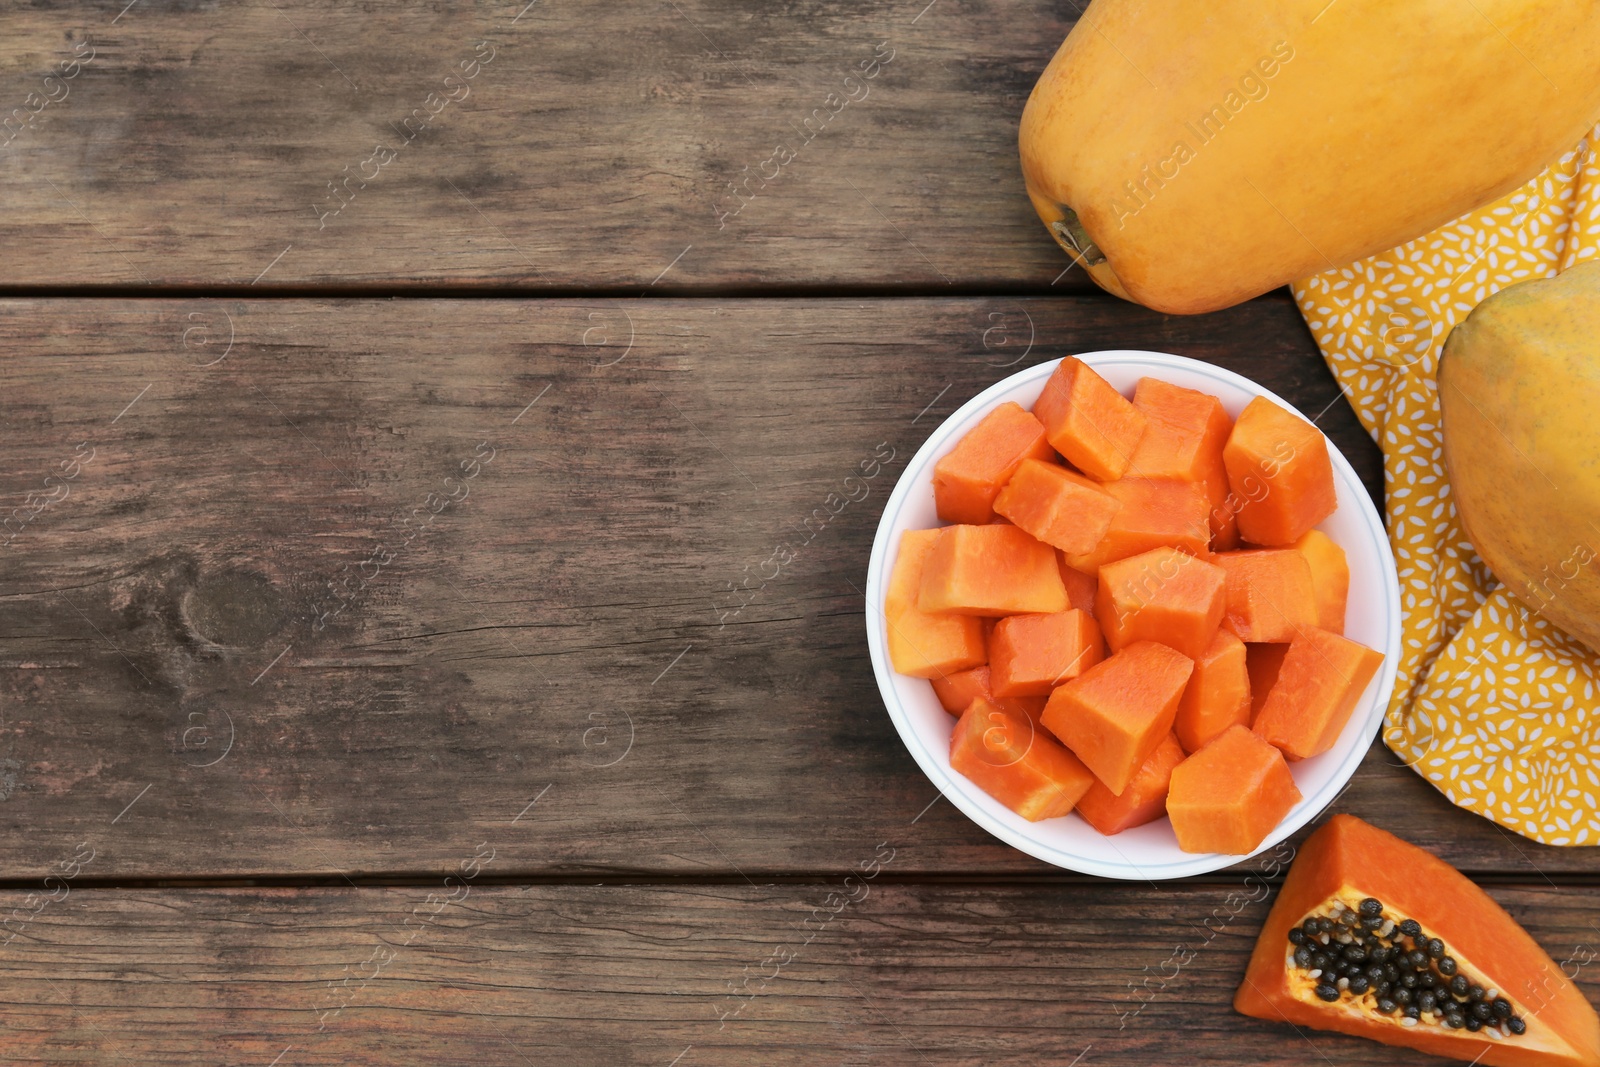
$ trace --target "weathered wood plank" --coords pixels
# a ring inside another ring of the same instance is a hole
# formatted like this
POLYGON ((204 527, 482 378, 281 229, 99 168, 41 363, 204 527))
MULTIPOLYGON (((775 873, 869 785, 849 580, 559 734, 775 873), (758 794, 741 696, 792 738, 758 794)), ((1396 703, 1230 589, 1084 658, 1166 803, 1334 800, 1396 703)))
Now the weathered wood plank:
MULTIPOLYGON (((890 885, 902 854, 868 843, 859 859, 887 858, 886 874, 830 884, 680 888, 488 887, 465 881, 395 889, 79 890, 34 912, 16 891, 0 895, 0 908, 28 908, 33 917, 0 952, 0 1050, 8 1064, 275 1064, 279 1067, 413 1063, 628 1065, 906 1065, 1254 1063, 1298 1067, 1308 1062, 1421 1065, 1440 1061, 1347 1037, 1270 1024, 1234 1015, 1230 1000, 1268 905, 1253 880, 1158 889, 1100 884, 1066 889, 890 885)), ((1600 890, 1491 889, 1593 999, 1600 991, 1593 960, 1600 890)), ((475 855, 469 834, 459 840, 463 860, 475 855)), ((548 837, 558 828, 541 820, 531 833, 548 837)))
MULTIPOLYGON (((1074 19, 1072 5, 886 1, 755 7, 730 0, 689 0, 652 7, 517 1, 380 6, 308 0, 260 5, 115 0, 111 3, 10 5, 0 16, 0 146, 0 285, 503 285, 558 290, 664 287, 1049 285, 1069 264, 1037 221, 1023 192, 1014 140, 1027 92, 1074 19)), ((1087 285, 1076 270, 1060 286, 1087 285)))
MULTIPOLYGON (((10 542, 0 552, 0 825, 13 878, 46 874, 66 842, 95 841, 98 878, 444 870, 464 840, 513 833, 530 802, 558 832, 504 842, 499 863, 516 872, 835 872, 894 827, 905 832, 901 870, 1040 872, 1041 866, 989 839, 952 809, 935 799, 883 714, 866 657, 860 589, 880 507, 904 463, 944 414, 1015 366, 1090 348, 1149 346, 1232 365, 1316 413, 1374 487, 1377 454, 1342 403, 1288 301, 1266 300, 1204 319, 1166 319, 1097 297, 1047 300, 649 301, 583 303, 500 301, 16 301, 0 305, 0 400, 6 454, 0 489, 10 542), (801 523, 864 468, 870 496, 806 528, 801 523), (797 557, 754 593, 731 592, 782 543, 797 557)), ((1452 808, 1379 747, 1342 804, 1477 870, 1594 870, 1594 852, 1538 849, 1452 808)))

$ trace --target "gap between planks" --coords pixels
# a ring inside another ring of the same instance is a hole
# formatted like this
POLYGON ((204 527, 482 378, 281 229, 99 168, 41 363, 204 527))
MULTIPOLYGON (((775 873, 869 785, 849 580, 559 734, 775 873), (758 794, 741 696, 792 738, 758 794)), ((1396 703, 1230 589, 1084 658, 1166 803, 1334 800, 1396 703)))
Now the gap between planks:
MULTIPOLYGON (((738 887, 830 886, 853 872, 842 870, 834 872, 718 872, 677 875, 661 872, 581 874, 481 874, 472 881, 477 887, 616 888, 659 889, 738 887)), ((182 889, 209 890, 279 888, 376 890, 436 886, 442 875, 414 872, 386 873, 379 875, 264 875, 251 877, 179 878, 154 877, 93 879, 81 877, 73 880, 74 889, 130 891, 182 889)), ((900 873, 882 872, 875 880, 878 884, 915 887, 980 888, 1025 892, 1057 887, 1111 886, 1113 881, 1067 871, 986 876, 968 871, 900 873)), ((1481 886, 1515 889, 1600 888, 1600 875, 1580 872, 1554 872, 1547 877, 1508 872, 1465 869, 1460 872, 1481 886)), ((1249 871, 1226 869, 1211 874, 1153 883, 1161 891, 1208 891, 1237 885, 1242 875, 1257 877, 1276 890, 1283 883, 1283 875, 1269 878, 1249 871)), ((40 879, 0 879, 0 893, 38 889, 40 879)), ((1141 889, 1149 888, 1151 883, 1129 883, 1141 889)))

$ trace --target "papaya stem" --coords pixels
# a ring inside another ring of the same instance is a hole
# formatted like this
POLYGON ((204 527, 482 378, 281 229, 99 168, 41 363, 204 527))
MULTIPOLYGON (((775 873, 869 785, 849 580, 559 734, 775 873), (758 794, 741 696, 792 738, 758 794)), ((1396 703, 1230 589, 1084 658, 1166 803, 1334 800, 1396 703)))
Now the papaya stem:
POLYGON ((1073 210, 1063 205, 1058 205, 1063 217, 1051 225, 1051 231, 1063 248, 1086 267, 1096 266, 1106 262, 1106 257, 1090 237, 1073 210))

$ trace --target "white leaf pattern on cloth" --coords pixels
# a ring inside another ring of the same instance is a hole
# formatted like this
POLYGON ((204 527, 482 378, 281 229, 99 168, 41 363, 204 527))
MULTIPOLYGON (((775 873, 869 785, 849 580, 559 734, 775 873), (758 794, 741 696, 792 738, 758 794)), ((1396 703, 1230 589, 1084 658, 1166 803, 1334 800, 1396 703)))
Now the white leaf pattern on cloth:
POLYGON ((1388 746, 1456 804, 1527 837, 1552 845, 1600 845, 1600 657, 1529 610, 1497 584, 1461 529, 1443 467, 1441 423, 1435 376, 1440 351, 1452 328, 1486 297, 1518 281, 1553 276, 1576 263, 1600 258, 1600 160, 1589 146, 1600 143, 1599 126, 1578 147, 1513 194, 1395 249, 1294 284, 1293 294, 1327 362, 1360 419, 1383 450, 1389 531, 1401 583, 1404 637, 1396 687, 1383 736, 1388 746))

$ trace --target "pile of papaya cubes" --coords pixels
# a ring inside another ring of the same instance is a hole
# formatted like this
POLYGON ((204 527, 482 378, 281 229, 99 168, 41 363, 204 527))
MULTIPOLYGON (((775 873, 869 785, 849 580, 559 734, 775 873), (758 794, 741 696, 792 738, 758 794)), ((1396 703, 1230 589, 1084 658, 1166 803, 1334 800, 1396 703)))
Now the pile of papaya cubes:
POLYGON ((1344 551, 1316 527, 1337 507, 1332 467, 1324 436, 1296 414, 1258 396, 1233 420, 1216 397, 1150 377, 1139 380, 1130 401, 1080 359, 1066 358, 1053 372, 1031 412, 1010 401, 991 410, 935 467, 934 490, 941 528, 905 532, 891 573, 884 607, 890 656, 897 672, 930 680, 943 707, 958 718, 951 737, 951 765, 1026 820, 1078 815, 1107 836, 1168 816, 1183 851, 1243 854, 1253 851, 1301 798, 1287 764, 1331 749, 1382 661, 1381 654, 1343 636, 1349 573, 1344 551))

